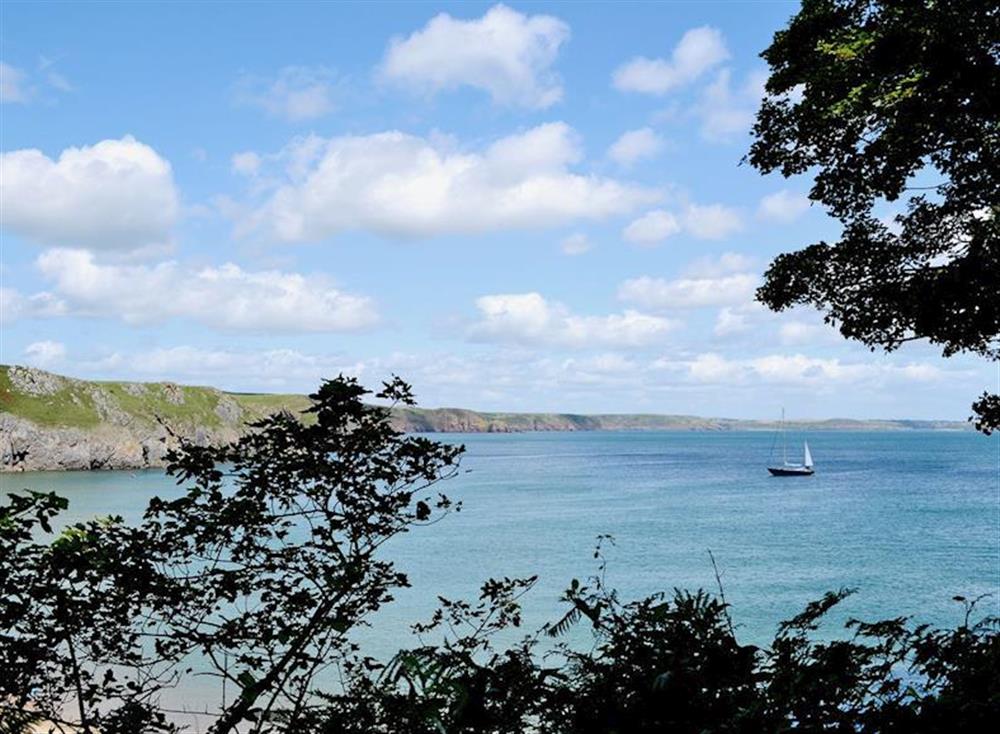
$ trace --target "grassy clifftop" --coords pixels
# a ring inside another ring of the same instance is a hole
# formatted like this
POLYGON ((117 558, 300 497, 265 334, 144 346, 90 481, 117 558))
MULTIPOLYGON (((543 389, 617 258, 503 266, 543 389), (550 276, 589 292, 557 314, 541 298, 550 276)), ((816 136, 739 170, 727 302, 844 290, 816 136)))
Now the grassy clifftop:
POLYGON ((228 423, 245 422, 282 409, 300 410, 308 405, 307 397, 299 395, 281 395, 231 394, 210 387, 184 386, 167 382, 147 383, 77 380, 38 370, 0 365, 0 410, 40 426, 58 428, 96 428, 105 422, 155 424, 158 417, 170 423, 216 428, 228 423))
MULTIPOLYGON (((233 428, 283 409, 298 413, 309 405, 305 395, 228 393, 214 388, 159 382, 147 383, 79 380, 31 368, 0 365, 0 411, 43 428, 92 430, 108 425, 137 428, 153 427, 161 419, 170 425, 211 430, 233 428)), ((399 429, 414 432, 475 432, 636 430, 765 430, 774 428, 775 422, 704 418, 680 415, 628 414, 487 413, 460 409, 425 409, 407 408, 396 411, 395 418, 399 429)), ((792 427, 815 430, 968 429, 968 424, 951 421, 862 421, 838 419, 788 424, 792 427)))

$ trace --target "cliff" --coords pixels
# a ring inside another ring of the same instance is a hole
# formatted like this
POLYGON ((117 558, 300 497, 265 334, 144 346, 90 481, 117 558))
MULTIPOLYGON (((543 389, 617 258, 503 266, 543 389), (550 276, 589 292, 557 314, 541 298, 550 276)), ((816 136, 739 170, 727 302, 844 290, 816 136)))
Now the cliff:
MULTIPOLYGON (((179 385, 167 382, 153 383, 88 381, 65 377, 34 368, 0 365, 0 471, 23 470, 126 469, 162 466, 165 453, 176 441, 172 433, 202 445, 215 445, 235 439, 248 423, 282 409, 298 413, 308 406, 308 399, 302 395, 228 393, 214 388, 179 385)), ((394 422, 398 429, 409 432, 484 432, 628 430, 773 430, 774 422, 713 419, 676 415, 609 414, 593 415, 530 413, 487 413, 458 409, 424 409, 406 408, 395 411, 394 422)), ((831 420, 788 425, 805 430, 855 430, 968 429, 968 425, 960 422, 831 420)))

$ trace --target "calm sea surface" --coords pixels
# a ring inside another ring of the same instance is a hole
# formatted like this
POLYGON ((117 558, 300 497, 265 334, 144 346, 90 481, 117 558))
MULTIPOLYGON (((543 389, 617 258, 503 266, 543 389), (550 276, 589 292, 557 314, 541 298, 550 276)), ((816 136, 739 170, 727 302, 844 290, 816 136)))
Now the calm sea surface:
MULTIPOLYGON (((558 596, 574 576, 583 579, 595 570, 591 551, 596 534, 611 533, 617 542, 609 551, 608 581, 626 598, 677 587, 714 589, 716 585, 707 550, 714 552, 742 640, 767 643, 777 624, 826 591, 848 585, 859 589, 833 621, 848 617, 877 618, 909 614, 924 622, 946 625, 960 622, 962 609, 951 597, 993 594, 983 609, 1000 613, 1000 437, 986 438, 970 432, 808 433, 817 472, 812 478, 771 478, 765 469, 773 436, 763 432, 699 433, 678 432, 596 433, 438 434, 437 439, 467 445, 461 476, 443 485, 444 491, 465 504, 461 512, 396 540, 386 550, 413 582, 362 637, 369 651, 380 656, 413 642, 405 632, 409 624, 428 617, 438 597, 473 598, 486 577, 539 574, 541 580, 525 601, 528 630, 562 615, 558 596)), ((136 473, 35 473, 0 477, 4 489, 54 490, 68 497, 72 519, 111 513, 137 518, 151 495, 176 493, 172 480, 155 470, 136 473)))

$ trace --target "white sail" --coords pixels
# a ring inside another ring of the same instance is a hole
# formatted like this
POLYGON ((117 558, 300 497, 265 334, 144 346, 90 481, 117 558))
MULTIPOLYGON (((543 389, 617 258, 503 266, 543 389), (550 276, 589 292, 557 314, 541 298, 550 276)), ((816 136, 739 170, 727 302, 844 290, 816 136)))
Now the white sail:
POLYGON ((813 461, 809 447, 807 442, 804 442, 804 460, 803 465, 807 468, 811 468, 813 465, 813 461))

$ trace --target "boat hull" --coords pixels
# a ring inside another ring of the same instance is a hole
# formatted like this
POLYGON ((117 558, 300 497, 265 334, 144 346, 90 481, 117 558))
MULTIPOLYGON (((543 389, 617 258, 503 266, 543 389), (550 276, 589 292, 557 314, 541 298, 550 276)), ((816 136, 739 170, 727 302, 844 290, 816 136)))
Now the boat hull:
POLYGON ((774 476, 781 476, 785 477, 790 476, 810 476, 814 474, 814 470, 812 468, 802 467, 768 467, 768 471, 774 476))

